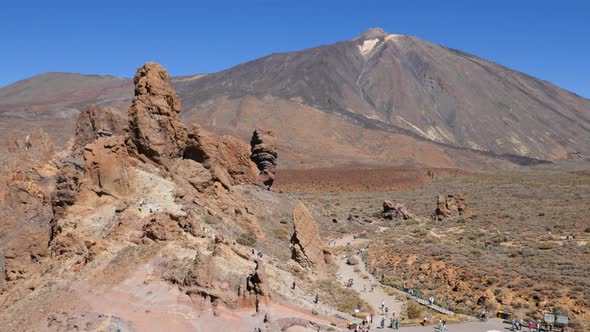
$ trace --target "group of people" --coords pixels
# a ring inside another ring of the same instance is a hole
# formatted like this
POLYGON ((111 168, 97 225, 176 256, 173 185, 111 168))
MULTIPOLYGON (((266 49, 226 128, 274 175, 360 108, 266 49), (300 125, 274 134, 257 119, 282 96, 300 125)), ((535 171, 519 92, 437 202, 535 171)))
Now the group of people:
MULTIPOLYGON (((366 318, 362 320, 361 324, 354 327, 354 332, 369 332, 375 316, 371 313, 366 318)), ((382 316, 378 326, 383 330, 386 326, 387 320, 389 320, 389 323, 387 325, 388 328, 392 328, 398 330, 399 328, 399 320, 393 317, 389 318, 386 318, 386 316, 382 316)))
POLYGON ((415 288, 407 288, 407 293, 411 296, 420 297, 420 293, 419 291, 414 289, 415 288))
POLYGON ((256 250, 256 249, 252 247, 251 250, 251 254, 257 258, 262 259, 264 255, 263 254, 261 250, 260 249, 256 250))
MULTIPOLYGON (((523 318, 519 320, 515 319, 511 319, 511 331, 523 331, 523 329, 528 327, 528 331, 526 332, 540 332, 542 327, 542 324, 540 320, 534 321, 529 321, 528 324, 524 322, 523 318)), ((549 331, 554 331, 553 326, 554 325, 550 325, 549 327, 549 331)), ((562 326, 560 331, 565 331, 565 328, 562 326)))
POLYGON ((145 206, 148 210, 150 214, 152 214, 160 211, 160 207, 158 205, 149 203, 147 199, 143 199, 138 202, 139 207, 139 211, 143 213, 143 209, 145 206))
POLYGON ((438 329, 440 332, 445 331, 447 331, 447 321, 442 319, 439 319, 438 329))

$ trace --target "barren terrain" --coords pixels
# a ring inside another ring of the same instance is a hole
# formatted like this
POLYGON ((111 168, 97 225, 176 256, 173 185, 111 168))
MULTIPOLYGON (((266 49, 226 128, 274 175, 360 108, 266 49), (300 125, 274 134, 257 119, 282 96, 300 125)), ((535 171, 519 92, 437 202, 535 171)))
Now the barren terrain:
POLYGON ((364 256, 370 271, 382 279, 382 283, 401 289, 412 287, 421 290, 424 297, 435 296, 439 303, 455 311, 475 315, 485 306, 491 311, 501 309, 513 311, 517 317, 528 319, 541 319, 543 313, 557 311, 570 316, 571 326, 585 330, 589 325, 590 292, 587 275, 590 271, 590 221, 586 216, 590 210, 590 178, 586 174, 587 164, 562 164, 524 169, 503 173, 437 177, 427 185, 409 190, 381 193, 317 193, 296 195, 313 206, 325 237, 336 237, 350 232, 365 233, 365 237, 374 241, 364 256), (468 203, 468 213, 452 220, 434 221, 428 217, 434 212, 436 193, 464 193, 468 203), (387 221, 380 218, 381 204, 384 199, 394 199, 405 204, 418 217, 407 221, 387 221), (370 224, 356 220, 370 220, 370 224))

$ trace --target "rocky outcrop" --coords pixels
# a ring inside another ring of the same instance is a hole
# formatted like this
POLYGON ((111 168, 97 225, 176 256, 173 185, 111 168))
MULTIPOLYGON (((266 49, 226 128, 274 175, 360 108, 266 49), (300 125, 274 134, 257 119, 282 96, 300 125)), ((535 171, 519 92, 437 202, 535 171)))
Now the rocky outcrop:
POLYGON ((247 277, 246 286, 246 290, 260 296, 265 296, 269 295, 266 283, 266 271, 262 261, 256 260, 256 266, 253 273, 247 277))
POLYGON ((413 218, 414 216, 408 212, 404 204, 398 203, 394 201, 388 200, 383 201, 383 207, 382 216, 384 219, 393 220, 408 220, 413 218))
POLYGON ((45 169, 49 166, 36 165, 35 167, 14 170, 0 187, 0 250, 4 250, 4 272, 1 277, 7 282, 2 288, 9 288, 17 281, 25 278, 37 268, 37 261, 48 255, 47 244, 49 240, 49 227, 52 217, 51 200, 50 202, 52 180, 55 173, 55 169, 45 169))
POLYGON ((257 184, 266 188, 270 189, 276 177, 276 160, 278 156, 276 146, 276 138, 271 131, 260 129, 256 129, 253 134, 252 138, 250 142, 251 148, 251 154, 250 158, 256 165, 260 172, 256 181, 257 184))
POLYGON ((320 235, 318 225, 309 211, 302 203, 298 203, 293 210, 293 215, 294 231, 291 238, 291 248, 292 258, 303 267, 309 269, 313 269, 321 273, 325 271, 326 266, 325 259, 325 247, 320 235))
POLYGON ((54 153, 54 147, 48 135, 40 129, 36 129, 24 138, 6 140, 3 145, 2 157, 3 161, 0 176, 0 249, 3 253, 0 258, 0 277, 3 283, 2 288, 10 290, 17 281, 24 279, 37 269, 37 262, 48 255, 47 244, 49 240, 49 226, 52 216, 51 201, 54 179, 57 171, 51 160, 54 153))
POLYGON ((56 220, 60 219, 65 213, 66 208, 75 204, 79 191, 84 169, 82 163, 76 158, 66 158, 62 163, 56 181, 56 186, 55 191, 51 198, 52 202, 53 215, 52 226, 52 234, 51 238, 53 238, 55 231, 53 226, 56 220))
MULTIPOLYGON (((119 110, 112 108, 107 108, 91 105, 82 111, 77 118, 76 125, 74 143, 70 154, 61 160, 56 182, 56 190, 52 198, 52 203, 54 215, 54 220, 52 224, 63 216, 67 207, 74 204, 80 191, 80 185, 83 178, 85 170, 83 157, 85 152, 84 147, 89 144, 102 137, 121 136, 125 133, 127 123, 126 119, 119 110)), ((54 234, 55 229, 52 229, 52 239, 54 234)))
POLYGON ((155 162, 164 165, 171 159, 182 156, 185 147, 186 137, 186 127, 181 123, 179 114, 181 110, 180 100, 170 85, 168 72, 158 64, 149 62, 138 69, 134 77, 135 91, 135 96, 128 112, 129 128, 128 144, 132 155, 142 155, 155 162))
POLYGON ((467 206, 464 195, 455 193, 457 194, 447 194, 449 195, 439 194, 437 197, 437 206, 432 216, 432 219, 441 221, 442 220, 449 218, 457 217, 464 214, 467 206))
POLYGON ((212 175, 226 186, 251 183, 256 180, 257 172, 256 167, 250 159, 250 152, 247 146, 234 137, 228 136, 224 136, 218 137, 208 132, 196 124, 192 124, 192 128, 188 133, 188 138, 184 154, 184 158, 190 159, 198 162, 211 171, 212 175))
POLYGON ((93 143, 87 145, 84 149, 84 166, 85 172, 82 184, 84 188, 89 189, 99 195, 109 195, 115 197, 124 197, 130 194, 132 190, 131 182, 134 173, 129 164, 126 146, 122 136, 112 136, 98 139, 93 143))
POLYGON ((156 241, 166 241, 175 240, 185 232, 195 236, 197 235, 197 228, 191 220, 189 220, 184 216, 176 215, 169 213, 156 213, 150 217, 148 222, 143 227, 143 237, 156 241))
POLYGON ((90 105, 79 114, 76 124, 75 133, 75 138, 73 148, 74 154, 78 154, 77 151, 81 154, 83 147, 92 142, 96 139, 102 137, 107 137, 117 135, 123 135, 127 126, 126 118, 122 112, 114 108, 102 107, 90 105))
POLYGON ((55 152, 54 145, 48 134, 39 128, 34 128, 31 133, 22 138, 10 138, 3 141, 0 150, 0 159, 2 163, 3 170, 10 170, 17 169, 24 170, 30 168, 35 165, 45 163, 52 159, 55 152))

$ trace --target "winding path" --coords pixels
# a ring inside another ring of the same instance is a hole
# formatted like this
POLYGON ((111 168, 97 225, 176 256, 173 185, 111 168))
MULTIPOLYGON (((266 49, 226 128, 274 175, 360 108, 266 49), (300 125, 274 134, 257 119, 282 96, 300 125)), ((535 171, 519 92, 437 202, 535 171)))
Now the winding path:
MULTIPOLYGON (((354 280, 352 288, 358 292, 361 298, 376 310, 373 323, 370 328, 374 329, 380 326, 381 317, 384 317, 381 307, 383 302, 389 310, 389 318, 394 311, 398 315, 403 310, 403 303, 396 295, 390 295, 392 291, 400 297, 406 297, 419 303, 427 306, 439 312, 447 314, 453 314, 452 312, 440 307, 430 305, 427 300, 415 298, 402 291, 396 289, 383 286, 371 273, 367 272, 365 264, 359 255, 352 256, 357 259, 359 264, 353 266, 346 264, 347 257, 341 256, 337 257, 336 262, 342 283, 352 278, 354 280), (367 279, 363 279, 363 275, 367 276, 367 279), (355 267, 359 269, 355 273, 355 267), (370 290, 373 285, 373 291, 370 290)), ((447 331, 456 332, 472 332, 505 331, 506 325, 499 319, 491 319, 484 323, 477 321, 471 321, 455 324, 450 324, 447 331)), ((354 238, 353 235, 348 235, 335 241, 335 247, 351 245, 352 246, 371 241, 367 239, 354 238)), ((411 332, 439 331, 437 324, 433 326, 420 326, 400 327, 400 330, 411 332)), ((393 331, 393 329, 386 328, 381 331, 393 331)), ((389 323, 389 319, 386 319, 386 327, 389 323)))

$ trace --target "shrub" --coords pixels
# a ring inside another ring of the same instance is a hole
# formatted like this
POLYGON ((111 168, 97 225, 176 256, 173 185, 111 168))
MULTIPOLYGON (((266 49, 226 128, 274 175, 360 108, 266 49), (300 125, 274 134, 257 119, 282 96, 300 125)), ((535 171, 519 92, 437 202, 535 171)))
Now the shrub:
POLYGON ((412 301, 409 301, 407 307, 407 315, 409 319, 416 319, 421 318, 422 314, 422 307, 418 304, 412 301))
POLYGON ((549 250, 553 249, 553 245, 550 243, 543 243, 539 245, 539 249, 542 250, 549 250))
POLYGON ((254 234, 250 232, 248 232, 240 234, 236 240, 236 242, 242 245, 247 246, 253 246, 255 245, 257 240, 255 235, 254 234))

